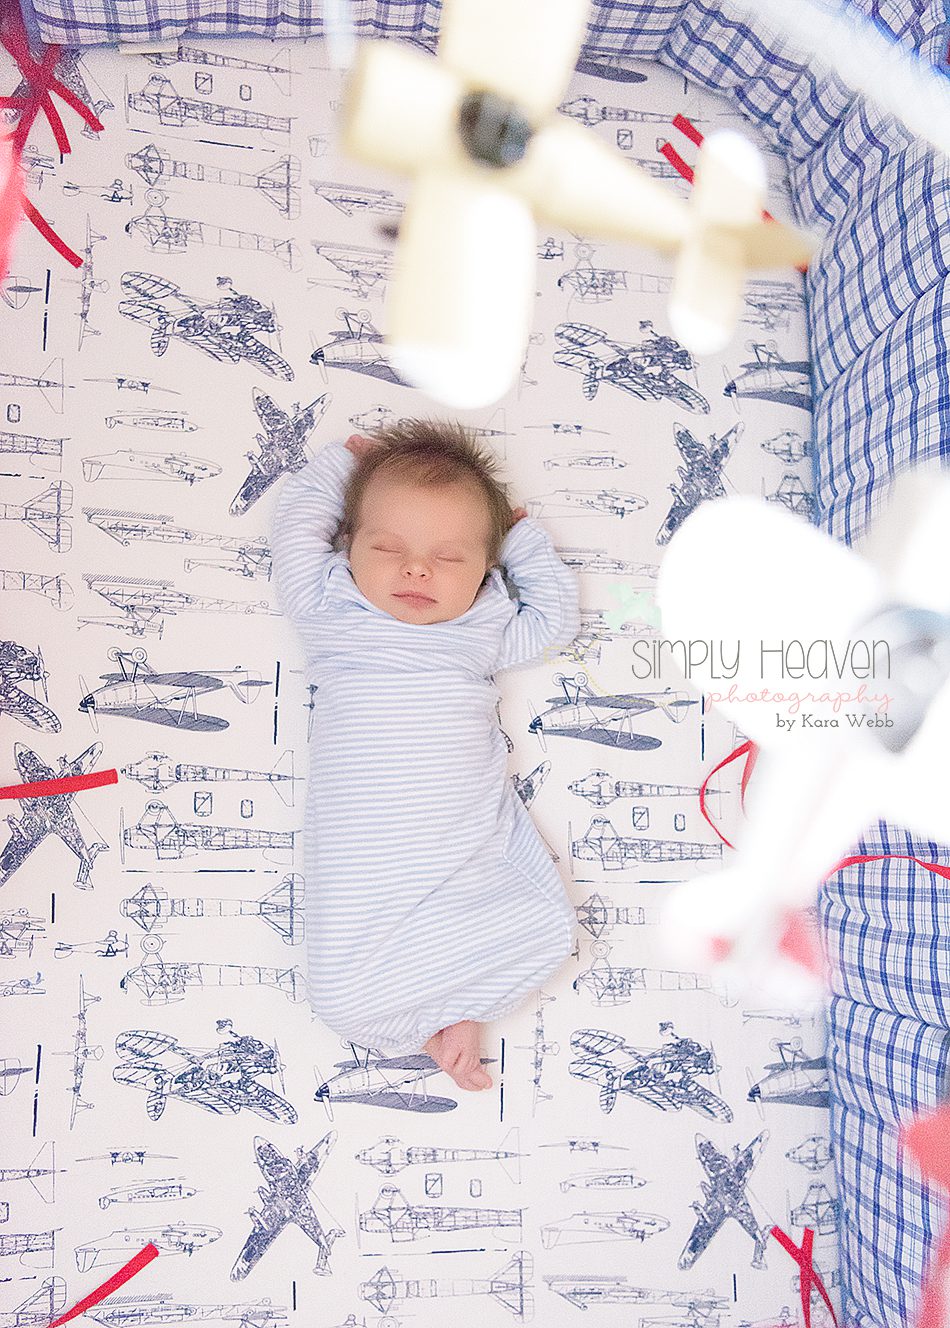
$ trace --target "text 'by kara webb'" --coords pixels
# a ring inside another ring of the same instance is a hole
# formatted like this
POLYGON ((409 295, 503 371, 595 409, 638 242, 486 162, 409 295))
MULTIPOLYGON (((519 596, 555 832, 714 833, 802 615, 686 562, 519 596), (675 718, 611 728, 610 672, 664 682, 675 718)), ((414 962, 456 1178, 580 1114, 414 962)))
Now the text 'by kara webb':
POLYGON ((710 639, 670 640, 642 638, 632 641, 633 671, 637 679, 663 680, 664 676, 690 679, 697 673, 705 680, 733 680, 741 670, 757 667, 762 681, 810 678, 812 680, 890 678, 890 643, 886 640, 837 640, 829 639, 745 642, 710 639))

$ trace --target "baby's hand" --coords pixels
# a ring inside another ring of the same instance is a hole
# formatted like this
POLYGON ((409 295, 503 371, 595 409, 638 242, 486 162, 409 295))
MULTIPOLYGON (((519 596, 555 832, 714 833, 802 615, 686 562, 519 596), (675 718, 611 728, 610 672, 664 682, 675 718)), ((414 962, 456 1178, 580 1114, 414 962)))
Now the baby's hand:
POLYGON ((377 440, 368 438, 358 434, 353 434, 346 440, 345 447, 358 458, 365 454, 366 452, 379 445, 377 440))
POLYGON ((527 513, 526 508, 522 506, 517 507, 512 509, 510 513, 510 518, 509 529, 513 527, 520 520, 527 517, 527 513))

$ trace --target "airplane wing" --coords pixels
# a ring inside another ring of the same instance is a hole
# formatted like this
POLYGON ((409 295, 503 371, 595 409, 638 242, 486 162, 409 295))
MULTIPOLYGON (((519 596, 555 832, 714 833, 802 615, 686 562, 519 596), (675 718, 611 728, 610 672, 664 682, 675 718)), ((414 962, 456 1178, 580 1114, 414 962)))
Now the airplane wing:
POLYGON ((252 1079, 248 1078, 242 1080, 240 1084, 232 1087, 231 1092, 236 1102, 266 1119, 295 1125, 298 1114, 290 1104, 270 1089, 252 1079))
POLYGON ((722 1209, 715 1220, 710 1220, 705 1209, 697 1206, 699 1214, 678 1261, 678 1266, 682 1271, 692 1267, 700 1255, 704 1252, 713 1236, 723 1224, 726 1214, 722 1209))
POLYGON ((681 1089, 683 1102, 707 1118, 729 1122, 733 1121, 733 1112, 727 1104, 699 1083, 691 1082, 681 1089))
POLYGON ((304 1154, 297 1168, 297 1177, 302 1187, 306 1187, 314 1175, 319 1171, 333 1147, 337 1137, 336 1132, 332 1130, 310 1150, 304 1154))
POLYGON ((242 353, 245 359, 258 363, 266 372, 290 382, 294 376, 293 369, 278 355, 268 347, 254 338, 248 338, 243 345, 242 353))
POLYGON ((244 1279, 276 1239, 289 1220, 287 1217, 275 1214, 265 1214, 264 1220, 254 1216, 252 1230, 247 1239, 232 1268, 230 1276, 233 1281, 244 1279))
POLYGON ((29 813, 29 803, 27 801, 23 814, 19 819, 12 817, 6 818, 14 832, 0 851, 0 885, 4 884, 21 865, 29 855, 49 835, 49 828, 40 816, 29 813))
POLYGON ((439 1113, 455 1109, 458 1104, 454 1100, 438 1096, 417 1094, 413 1091, 403 1092, 396 1090, 385 1090, 377 1092, 366 1092, 358 1094, 347 1094, 344 1101, 362 1103, 394 1109, 405 1110, 423 1113, 439 1113))
POLYGON ((37 729, 49 732, 59 732, 61 727, 59 720, 49 708, 25 691, 15 686, 7 686, 0 688, 0 710, 37 729))
POLYGON ((293 1221, 317 1246, 320 1252, 319 1266, 324 1263, 329 1255, 331 1242, 312 1209, 308 1207, 306 1211, 294 1215, 293 1221))

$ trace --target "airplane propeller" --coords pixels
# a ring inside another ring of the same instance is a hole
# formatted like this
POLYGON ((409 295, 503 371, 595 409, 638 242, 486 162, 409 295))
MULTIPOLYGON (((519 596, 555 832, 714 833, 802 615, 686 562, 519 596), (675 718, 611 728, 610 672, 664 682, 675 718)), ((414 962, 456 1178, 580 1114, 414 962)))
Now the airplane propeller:
POLYGON ((437 59, 390 40, 362 41, 346 83, 341 141, 346 152, 363 162, 412 175, 414 183, 400 223, 394 270, 387 293, 388 357, 398 375, 455 409, 492 404, 509 389, 524 359, 535 293, 537 221, 592 237, 650 245, 675 257, 670 313, 675 336, 699 355, 724 348, 736 326, 747 269, 801 264, 811 253, 812 243, 792 228, 761 220, 767 174, 754 145, 730 130, 711 135, 702 143, 689 205, 588 129, 555 110, 570 77, 586 30, 587 0, 444 0, 437 59))

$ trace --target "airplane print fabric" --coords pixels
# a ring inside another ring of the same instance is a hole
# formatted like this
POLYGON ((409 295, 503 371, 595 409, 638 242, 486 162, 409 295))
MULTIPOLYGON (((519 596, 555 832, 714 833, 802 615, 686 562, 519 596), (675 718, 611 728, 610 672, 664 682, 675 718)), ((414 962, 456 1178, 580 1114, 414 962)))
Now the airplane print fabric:
MULTIPOLYGON (((391 370, 380 334, 404 183, 350 164, 335 147, 340 82, 322 42, 194 41, 169 57, 86 51, 75 64, 107 127, 60 161, 45 127, 35 126, 27 151, 31 195, 85 260, 76 272, 24 228, 0 300, 0 562, 4 607, 0 649, 0 783, 116 769, 118 784, 7 804, 0 845, 0 1328, 40 1328, 151 1240, 161 1256, 87 1317, 107 1328, 201 1320, 246 1328, 474 1325, 640 1322, 690 1328, 793 1328, 799 1321, 796 1265, 768 1232, 816 1230, 815 1263, 835 1296, 837 1208, 829 1152, 822 1012, 742 1002, 706 974, 670 969, 658 941, 658 913, 671 883, 720 865, 729 852, 698 811, 704 774, 741 740, 665 662, 656 668, 655 578, 670 538, 696 504, 741 491, 812 514, 810 415, 802 283, 798 275, 749 283, 738 336, 722 356, 696 363, 671 335, 666 312, 671 267, 647 252, 564 232, 538 233, 535 323, 516 387, 496 408, 464 416, 501 460, 513 499, 544 525, 581 585, 581 631, 570 647, 498 679, 511 778, 567 887, 577 918, 576 951, 554 979, 484 1037, 495 1089, 466 1095, 421 1051, 396 1057, 338 1040, 309 1015, 304 980, 302 814, 317 708, 294 628, 278 612, 271 580, 270 524, 282 484, 325 444, 384 421, 443 413, 391 370)), ((658 66, 606 59, 576 74, 560 108, 683 196, 689 188, 658 150, 680 112, 705 134, 720 125, 757 133, 715 97, 658 66)), ((707 794, 711 812, 729 838, 739 823, 738 777, 722 771, 707 794)), ((771 211, 791 219, 778 158, 768 153, 771 211)), ((356 777, 373 788, 371 750, 354 754, 356 777)))

